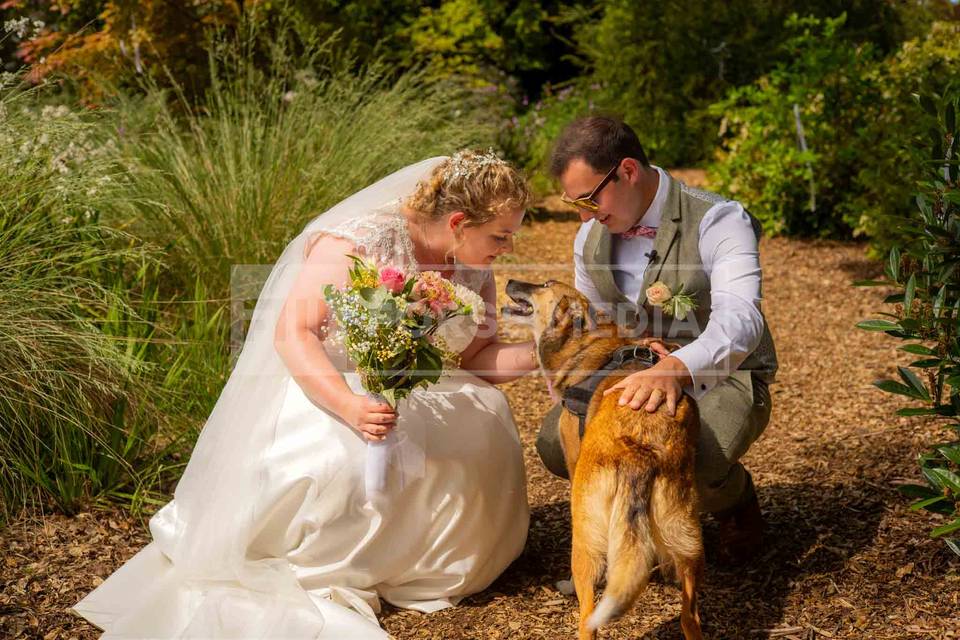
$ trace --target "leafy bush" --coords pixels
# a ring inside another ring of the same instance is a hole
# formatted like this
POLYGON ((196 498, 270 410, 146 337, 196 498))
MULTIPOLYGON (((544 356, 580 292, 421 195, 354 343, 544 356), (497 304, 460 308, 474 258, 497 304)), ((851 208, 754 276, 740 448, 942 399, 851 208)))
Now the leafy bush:
MULTIPOLYGON (((193 102, 210 86, 206 52, 211 32, 234 33, 246 22, 254 21, 277 37, 290 37, 290 30, 323 40, 336 36, 341 48, 350 52, 362 65, 381 58, 397 73, 425 66, 430 79, 457 78, 475 86, 500 85, 535 95, 544 81, 568 79, 577 69, 559 54, 573 50, 569 40, 571 30, 560 18, 568 5, 560 0, 445 0, 426 4, 409 0, 372 0, 364 3, 351 0, 293 0, 239 3, 220 0, 126 2, 118 0, 65 0, 52 4, 11 0, 6 3, 14 19, 17 9, 30 17, 26 32, 8 52, 33 65, 31 71, 38 77, 55 72, 73 78, 84 100, 97 103, 106 96, 103 84, 131 87, 138 76, 146 75, 162 86, 169 86, 168 78, 175 78, 193 102), (33 29, 33 18, 45 23, 41 29, 33 29)), ((4 43, 0 38, 0 63, 5 59, 4 43)))
POLYGON ((576 117, 588 114, 595 110, 593 97, 598 89, 598 85, 589 86, 573 85, 555 92, 547 87, 543 98, 532 105, 523 115, 513 117, 499 133, 498 143, 514 161, 525 170, 532 187, 537 194, 543 196, 554 192, 556 186, 548 171, 549 157, 553 145, 564 127, 576 117))
POLYGON ((924 176, 924 157, 922 140, 928 144, 932 134, 914 94, 943 94, 960 74, 960 22, 935 22, 924 35, 904 43, 901 49, 875 68, 872 74, 880 93, 880 97, 865 128, 858 133, 856 142, 858 169, 850 203, 845 208, 845 214, 856 235, 864 235, 870 239, 879 255, 901 240, 897 234, 901 221, 912 217, 914 185, 924 176))
POLYGON ((926 416, 942 422, 955 432, 955 440, 935 445, 917 459, 927 485, 906 485, 898 488, 906 495, 918 499, 910 508, 927 510, 947 517, 946 521, 932 529, 931 536, 944 538, 950 548, 960 556, 960 442, 960 292, 960 127, 957 122, 960 100, 957 93, 941 100, 924 99, 924 104, 938 124, 932 154, 916 204, 919 214, 912 224, 905 224, 900 230, 905 244, 890 250, 886 266, 887 281, 859 283, 863 285, 894 285, 898 291, 884 301, 896 304, 894 312, 882 314, 893 319, 866 320, 857 325, 864 329, 878 331, 908 341, 901 349, 920 358, 906 367, 897 367, 901 381, 881 380, 874 384, 882 390, 904 396, 922 404, 897 411, 902 416, 926 416))
MULTIPOLYGON (((23 41, 19 53, 34 78, 42 78, 54 73, 70 77, 86 102, 98 102, 104 98, 104 85, 122 85, 130 83, 138 76, 148 75, 162 82, 168 73, 178 78, 191 94, 199 94, 207 86, 206 67, 206 31, 214 29, 234 29, 244 16, 242 4, 220 0, 188 0, 124 2, 120 0, 62 0, 42 14, 45 25, 23 41)), ((269 11, 258 8, 258 15, 269 16, 269 11)))
POLYGON ((785 21, 794 13, 802 12, 823 21, 847 11, 847 21, 833 23, 830 39, 852 49, 864 42, 884 52, 894 49, 905 34, 897 8, 885 0, 870 0, 854 3, 838 0, 795 1, 734 0, 726 2, 676 2, 639 3, 631 0, 608 0, 600 5, 600 19, 584 21, 576 36, 579 53, 589 71, 590 81, 605 87, 599 103, 604 109, 617 112, 634 125, 651 159, 666 166, 695 163, 709 157, 715 146, 717 123, 722 115, 705 109, 735 87, 748 86, 772 70, 789 64, 795 54, 795 46, 783 47, 785 21))
POLYGON ((792 17, 787 26, 793 35, 784 45, 790 58, 754 84, 732 90, 725 99, 709 107, 711 113, 721 118, 722 146, 710 171, 711 181, 722 191, 746 203, 770 233, 848 237, 853 228, 854 213, 848 210, 858 188, 854 181, 867 149, 859 148, 858 133, 866 127, 881 96, 871 76, 876 57, 873 46, 856 46, 838 36, 846 18, 825 19, 792 17))
POLYGON ((924 37, 904 43, 900 50, 883 59, 876 48, 855 45, 837 37, 842 20, 793 19, 789 25, 795 34, 785 45, 791 52, 791 58, 752 85, 732 90, 725 99, 711 106, 709 111, 721 119, 722 144, 709 171, 716 188, 748 204, 770 233, 847 237, 866 235, 880 251, 894 242, 899 222, 910 216, 911 194, 921 171, 917 145, 902 143, 929 137, 913 94, 920 90, 940 92, 960 73, 960 23, 937 22, 924 37), (797 119, 798 113, 807 150, 800 149, 797 119))

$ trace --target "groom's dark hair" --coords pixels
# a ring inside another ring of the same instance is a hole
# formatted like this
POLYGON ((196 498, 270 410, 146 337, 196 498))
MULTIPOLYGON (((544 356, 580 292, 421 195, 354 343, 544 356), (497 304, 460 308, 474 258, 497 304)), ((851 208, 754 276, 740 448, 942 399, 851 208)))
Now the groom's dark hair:
POLYGON ((633 158, 645 166, 649 166, 649 162, 635 131, 621 119, 616 117, 592 115, 579 118, 568 124, 563 130, 554 146, 551 156, 550 171, 555 178, 559 178, 574 159, 581 158, 597 172, 606 172, 625 157, 633 158))

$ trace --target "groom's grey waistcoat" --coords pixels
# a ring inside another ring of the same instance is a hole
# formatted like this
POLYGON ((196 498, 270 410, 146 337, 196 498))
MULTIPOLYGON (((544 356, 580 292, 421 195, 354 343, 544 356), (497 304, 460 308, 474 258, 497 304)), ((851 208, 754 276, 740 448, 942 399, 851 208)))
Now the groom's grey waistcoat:
MULTIPOLYGON (((668 175, 668 193, 654 244, 655 258, 651 260, 645 271, 638 300, 629 300, 617 287, 611 265, 611 235, 604 225, 594 223, 583 246, 583 263, 601 297, 605 302, 614 304, 614 319, 621 325, 636 325, 639 330, 647 329, 656 337, 684 345, 690 343, 702 333, 710 317, 711 307, 710 281, 703 268, 699 248, 699 230, 701 221, 708 210, 723 199, 715 194, 690 188, 668 175), (682 290, 693 298, 698 307, 684 319, 674 319, 646 301, 646 289, 658 281, 664 282, 674 294, 682 290)), ((764 317, 764 327, 759 345, 740 366, 739 370, 749 370, 763 382, 772 383, 778 364, 772 337, 764 317)), ((754 232, 759 240, 760 224, 751 216, 754 232)))

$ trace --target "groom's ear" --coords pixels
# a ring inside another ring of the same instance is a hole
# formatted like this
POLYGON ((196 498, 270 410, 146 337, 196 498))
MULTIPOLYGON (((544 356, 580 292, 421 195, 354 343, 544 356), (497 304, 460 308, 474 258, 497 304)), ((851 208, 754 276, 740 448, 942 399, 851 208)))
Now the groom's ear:
POLYGON ((628 157, 623 160, 621 165, 622 167, 623 175, 628 182, 634 183, 641 173, 641 164, 634 158, 628 157))

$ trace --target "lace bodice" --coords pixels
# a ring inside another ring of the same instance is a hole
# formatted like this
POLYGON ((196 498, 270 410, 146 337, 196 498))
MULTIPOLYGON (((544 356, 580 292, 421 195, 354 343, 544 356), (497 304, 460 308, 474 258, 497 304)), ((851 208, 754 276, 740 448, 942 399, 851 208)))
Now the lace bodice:
MULTIPOLYGON (((415 255, 413 242, 409 234, 407 221, 400 210, 400 200, 392 204, 346 220, 337 225, 317 231, 317 236, 327 235, 345 239, 353 244, 358 254, 380 266, 394 266, 411 275, 421 270, 415 255)), ((468 346, 476 333, 477 327, 469 317, 457 317, 449 320, 439 329, 450 350, 461 352, 468 346)), ((479 295, 486 281, 493 277, 491 271, 483 269, 474 269, 458 264, 451 280, 468 288, 479 295)))
POLYGON ((357 253, 381 266, 392 265, 411 273, 418 270, 413 244, 406 228, 406 221, 396 204, 391 206, 372 211, 366 215, 358 215, 330 228, 324 228, 314 236, 327 235, 345 239, 353 244, 357 253))

